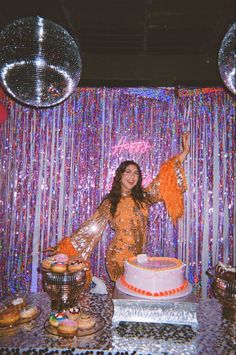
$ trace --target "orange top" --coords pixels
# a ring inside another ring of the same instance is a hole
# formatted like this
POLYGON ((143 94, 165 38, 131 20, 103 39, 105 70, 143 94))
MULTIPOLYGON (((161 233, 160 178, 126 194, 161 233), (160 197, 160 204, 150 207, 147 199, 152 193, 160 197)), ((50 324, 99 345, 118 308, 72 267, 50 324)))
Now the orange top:
POLYGON ((70 238, 66 238, 59 242, 57 248, 60 253, 63 249, 63 252, 70 256, 79 255, 77 256, 85 259, 89 258, 100 239, 109 221, 116 234, 110 243, 107 251, 106 262, 110 277, 114 282, 123 272, 123 267, 124 261, 138 254, 142 253, 142 249, 146 241, 146 232, 149 209, 150 205, 160 201, 164 201, 168 213, 175 224, 177 220, 183 213, 183 193, 186 189, 186 182, 183 169, 177 157, 174 157, 162 165, 159 173, 148 186, 145 191, 149 199, 150 203, 143 203, 141 207, 137 206, 131 196, 123 196, 118 204, 114 219, 111 215, 110 210, 110 201, 106 198, 96 211, 93 216, 83 223, 79 229, 72 234, 70 238))

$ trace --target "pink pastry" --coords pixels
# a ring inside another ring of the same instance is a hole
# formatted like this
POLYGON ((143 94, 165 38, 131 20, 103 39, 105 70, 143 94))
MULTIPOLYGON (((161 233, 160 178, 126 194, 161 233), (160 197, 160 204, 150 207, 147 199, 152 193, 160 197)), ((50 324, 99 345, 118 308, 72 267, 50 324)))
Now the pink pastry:
POLYGON ((62 334, 75 334, 75 333, 77 329, 77 325, 76 321, 67 319, 58 324, 58 332, 62 334))

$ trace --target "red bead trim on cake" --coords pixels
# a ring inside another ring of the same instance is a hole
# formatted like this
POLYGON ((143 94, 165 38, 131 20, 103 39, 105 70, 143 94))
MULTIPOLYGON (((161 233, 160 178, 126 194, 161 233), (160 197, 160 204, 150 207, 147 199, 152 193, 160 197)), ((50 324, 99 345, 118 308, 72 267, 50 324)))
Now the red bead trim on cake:
POLYGON ((180 287, 173 289, 169 290, 160 292, 156 292, 152 293, 153 292, 143 290, 133 286, 129 284, 125 281, 124 275, 122 275, 120 279, 121 284, 132 291, 146 296, 157 297, 172 295, 184 290, 188 285, 188 281, 186 280, 185 279, 183 283, 180 287))

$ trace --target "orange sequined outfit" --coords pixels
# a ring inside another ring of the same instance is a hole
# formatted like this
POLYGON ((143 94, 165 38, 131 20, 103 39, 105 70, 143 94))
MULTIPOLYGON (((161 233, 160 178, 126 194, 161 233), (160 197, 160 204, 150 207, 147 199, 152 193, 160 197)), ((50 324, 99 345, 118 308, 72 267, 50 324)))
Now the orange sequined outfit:
POLYGON ((107 268, 110 278, 114 281, 123 274, 123 265, 125 260, 131 257, 141 253, 146 240, 146 232, 149 209, 151 205, 160 201, 164 201, 167 211, 174 223, 183 213, 183 193, 186 189, 186 182, 183 169, 177 157, 174 157, 162 165, 159 173, 147 187, 144 192, 148 198, 149 203, 142 203, 142 207, 137 206, 131 196, 122 196, 118 204, 114 219, 110 212, 110 201, 105 199, 90 219, 83 223, 81 227, 68 238, 64 239, 58 243, 57 250, 72 256, 76 255, 85 259, 89 258, 100 239, 109 221, 109 223, 116 233, 107 250, 106 261, 107 268))

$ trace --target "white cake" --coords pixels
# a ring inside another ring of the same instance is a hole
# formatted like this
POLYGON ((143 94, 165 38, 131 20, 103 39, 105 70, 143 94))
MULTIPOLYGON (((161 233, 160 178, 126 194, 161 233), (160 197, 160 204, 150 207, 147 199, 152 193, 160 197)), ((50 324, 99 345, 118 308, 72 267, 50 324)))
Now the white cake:
POLYGON ((124 266, 125 272, 119 279, 116 286, 123 292, 141 297, 162 298, 171 296, 172 298, 179 297, 191 292, 190 286, 187 280, 185 280, 184 274, 185 270, 185 266, 182 261, 174 258, 160 257, 148 257, 144 254, 131 258, 125 262, 124 266))

